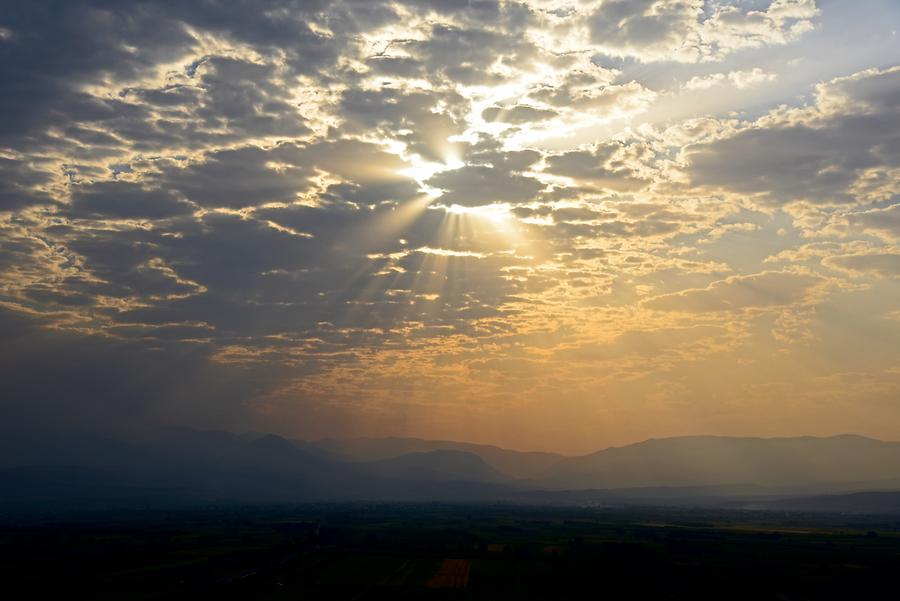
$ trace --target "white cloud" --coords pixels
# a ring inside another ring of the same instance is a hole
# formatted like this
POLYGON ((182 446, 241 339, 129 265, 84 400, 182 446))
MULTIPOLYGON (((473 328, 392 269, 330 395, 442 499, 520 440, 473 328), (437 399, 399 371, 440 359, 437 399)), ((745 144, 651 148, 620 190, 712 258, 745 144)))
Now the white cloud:
POLYGON ((683 62, 696 62, 718 60, 739 49, 784 44, 794 40, 814 27, 814 20, 818 13, 814 0, 776 0, 763 10, 746 9, 733 5, 720 5, 698 0, 671 2, 652 0, 605 0, 588 19, 592 40, 601 51, 620 56, 632 56, 642 61, 673 60, 683 62))
POLYGON ((703 76, 696 76, 687 81, 683 87, 688 90, 704 90, 723 85, 732 85, 739 89, 744 89, 764 82, 773 81, 778 77, 775 73, 767 72, 758 67, 751 70, 741 71, 734 71, 726 73, 715 73, 703 76))

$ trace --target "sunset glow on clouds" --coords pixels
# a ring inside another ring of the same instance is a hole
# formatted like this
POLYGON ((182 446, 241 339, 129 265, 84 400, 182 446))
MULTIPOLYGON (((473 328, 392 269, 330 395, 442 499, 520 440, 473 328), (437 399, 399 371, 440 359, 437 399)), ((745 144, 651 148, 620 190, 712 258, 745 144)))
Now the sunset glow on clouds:
POLYGON ((106 2, 15 2, 0 13, 0 300, 4 414, 21 421, 117 428, 170 424, 276 431, 301 437, 333 435, 414 435, 491 442, 513 447, 578 451, 654 436, 682 434, 828 434, 847 431, 894 439, 900 437, 900 10, 896 2, 639 0, 426 1, 106 2))

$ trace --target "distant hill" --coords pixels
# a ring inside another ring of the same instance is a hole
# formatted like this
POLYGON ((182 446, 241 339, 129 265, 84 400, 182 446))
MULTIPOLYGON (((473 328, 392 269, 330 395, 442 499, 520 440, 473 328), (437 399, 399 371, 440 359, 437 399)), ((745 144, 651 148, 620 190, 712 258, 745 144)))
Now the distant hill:
POLYGON ((900 444, 855 436, 778 438, 734 438, 705 436, 655 439, 572 458, 548 453, 522 453, 485 445, 412 439, 363 439, 309 443, 263 434, 240 436, 225 432, 170 429, 126 441, 99 434, 68 432, 6 432, 0 439, 0 511, 159 506, 218 503, 287 503, 311 501, 481 501, 546 504, 709 506, 850 511, 847 507, 885 511, 896 496, 852 496, 845 493, 900 490, 900 444))
POLYGON ((461 451, 477 455, 486 463, 495 469, 514 478, 535 478, 547 471, 566 457, 555 453, 514 451, 494 446, 442 440, 429 440, 410 438, 386 437, 388 438, 359 438, 342 440, 334 439, 326 439, 305 443, 349 460, 360 461, 371 461, 395 458, 405 454, 435 451, 461 451))
POLYGON ((894 491, 872 491, 847 494, 823 495, 807 497, 795 497, 751 504, 749 508, 768 510, 837 513, 864 514, 900 515, 900 492, 894 491))
POLYGON ((426 482, 451 482, 510 483, 514 479, 490 466, 480 457, 474 453, 452 450, 434 450, 436 451, 416 452, 362 464, 376 475, 396 479, 410 479, 426 482))
POLYGON ((322 458, 300 450, 283 438, 271 435, 249 441, 225 432, 179 429, 162 431, 139 441, 123 441, 96 434, 71 432, 28 433, 0 437, 0 481, 19 482, 22 486, 6 488, 11 493, 0 501, 0 505, 28 499, 40 505, 65 504, 68 500, 95 504, 100 508, 106 500, 117 506, 146 502, 154 504, 179 503, 187 500, 201 502, 278 502, 336 496, 351 497, 369 484, 363 471, 353 466, 322 458))
POLYGON ((456 450, 475 454, 496 470, 534 488, 562 490, 674 487, 715 487, 744 485, 797 493, 853 490, 853 483, 878 485, 885 482, 900 483, 900 443, 885 442, 854 435, 829 437, 752 438, 699 436, 653 439, 621 447, 613 447, 583 456, 568 457, 551 453, 518 452, 491 446, 449 441, 406 438, 364 438, 345 440, 326 439, 306 444, 334 456, 353 461, 372 461, 396 458, 406 454, 443 450, 456 450))
POLYGON ((834 437, 748 438, 701 436, 654 439, 626 446, 610 448, 588 455, 564 459, 540 476, 539 483, 550 488, 591 489, 604 488, 712 486, 733 485, 753 485, 787 491, 802 491, 811 487, 900 478, 900 443, 880 441, 852 435, 834 437))
POLYGON ((224 432, 176 429, 160 431, 136 441, 123 441, 96 434, 72 432, 12 433, 0 438, 0 511, 119 508, 216 503, 281 503, 341 500, 411 501, 416 500, 489 500, 503 495, 512 479, 487 465, 476 454, 454 451, 409 454, 376 462, 352 462, 317 449, 299 448, 295 443, 275 435, 243 437, 224 432))

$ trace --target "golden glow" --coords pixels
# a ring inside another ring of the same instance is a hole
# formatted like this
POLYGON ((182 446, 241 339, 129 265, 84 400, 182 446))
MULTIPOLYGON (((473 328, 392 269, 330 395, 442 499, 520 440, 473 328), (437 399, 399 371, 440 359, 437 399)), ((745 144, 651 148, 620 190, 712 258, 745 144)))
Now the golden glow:
POLYGON ((450 215, 455 216, 469 217, 488 221, 498 225, 508 226, 512 217, 509 210, 510 206, 506 204, 497 203, 495 204, 471 207, 454 204, 444 208, 450 215))
MULTIPOLYGON (((68 97, 33 103, 35 113, 5 129, 26 132, 0 149, 0 305, 48 327, 163 345, 203 338, 216 362, 266 368, 254 390, 267 390, 264 401, 247 399, 248 414, 262 406, 289 430, 320 419, 329 435, 382 434, 496 440, 510 431, 508 445, 578 451, 649 436, 704 432, 775 434, 801 423, 900 438, 898 165, 895 149, 897 68, 884 68, 897 53, 891 18, 869 18, 845 29, 842 17, 856 12, 823 5, 821 22, 813 0, 732 2, 625 2, 525 0, 489 4, 499 18, 485 22, 482 3, 341 3, 339 19, 317 9, 304 21, 324 51, 298 55, 299 48, 279 48, 191 25, 184 51, 136 56, 116 68, 48 74, 95 110, 64 111, 68 97), (210 320, 202 335, 186 331, 200 319, 210 320), (613 21, 601 31, 604 10, 613 21)), ((27 49, 18 31, 0 29, 12 51, 27 49)), ((129 40, 128 53, 141 53, 139 40, 129 40)))
POLYGON ((427 181, 436 174, 448 170, 457 169, 463 166, 463 162, 456 158, 450 158, 446 163, 431 162, 425 161, 418 155, 414 155, 408 159, 412 166, 399 170, 398 174, 413 179, 419 184, 420 188, 424 193, 433 198, 437 198, 443 193, 440 189, 428 185, 427 181))

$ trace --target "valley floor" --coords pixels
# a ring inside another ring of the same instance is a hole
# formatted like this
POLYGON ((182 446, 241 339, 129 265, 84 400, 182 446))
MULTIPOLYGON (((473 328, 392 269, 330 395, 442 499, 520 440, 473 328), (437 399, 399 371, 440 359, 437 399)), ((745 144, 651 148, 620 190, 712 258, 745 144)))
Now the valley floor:
POLYGON ((33 598, 64 594, 65 598, 120 599, 216 598, 225 599, 554 599, 610 598, 795 600, 873 598, 879 592, 900 586, 900 522, 897 518, 677 509, 542 508, 498 505, 384 505, 342 504, 289 507, 212 508, 205 510, 11 517, 0 520, 0 578, 7 598, 33 598))

